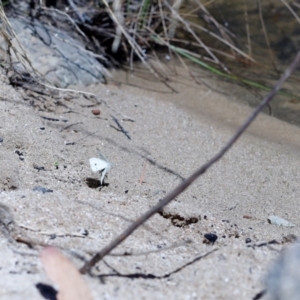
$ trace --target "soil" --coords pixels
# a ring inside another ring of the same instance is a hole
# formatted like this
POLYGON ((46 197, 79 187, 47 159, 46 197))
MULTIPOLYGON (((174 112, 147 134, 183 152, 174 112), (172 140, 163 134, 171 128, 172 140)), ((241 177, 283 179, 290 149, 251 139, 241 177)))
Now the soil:
MULTIPOLYGON (((160 90, 149 81, 129 76, 130 81, 145 88, 137 88, 124 84, 95 85, 74 88, 94 93, 97 97, 68 97, 62 92, 59 97, 35 97, 9 85, 6 75, 2 73, 0 83, 0 135, 2 139, 0 155, 1 172, 0 183, 1 224, 0 247, 1 299, 44 299, 35 285, 41 283, 51 285, 40 262, 39 253, 43 247, 38 245, 29 246, 14 240, 17 236, 64 248, 64 252, 78 268, 96 252, 102 249, 144 212, 154 205, 184 179, 215 154, 231 136, 242 121, 252 111, 249 106, 230 100, 226 96, 190 82, 179 82, 175 85, 181 93, 173 94, 162 86, 160 92, 151 92, 149 87, 160 90), (110 161, 112 167, 101 189, 88 187, 101 177, 90 170, 89 158, 99 156, 99 150, 110 161), (92 111, 98 109, 102 112, 97 116, 92 111), (43 194, 41 187, 49 190, 43 194)), ((120 256, 107 256, 92 269, 92 274, 83 276, 96 299, 248 299, 252 299, 265 289, 264 281, 269 269, 281 250, 291 244, 299 234, 299 132, 299 128, 262 114, 225 157, 202 176, 185 192, 157 214, 112 252, 120 256), (269 215, 277 215, 296 225, 292 228, 268 224, 269 215)))

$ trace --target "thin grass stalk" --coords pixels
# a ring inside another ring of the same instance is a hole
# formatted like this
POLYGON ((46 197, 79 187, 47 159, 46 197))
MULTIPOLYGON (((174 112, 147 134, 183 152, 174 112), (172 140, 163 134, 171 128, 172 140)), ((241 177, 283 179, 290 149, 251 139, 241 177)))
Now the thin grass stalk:
POLYGON ((248 48, 248 55, 251 56, 252 56, 252 50, 251 43, 250 30, 248 16, 248 12, 246 2, 246 0, 244 0, 244 11, 246 27, 247 38, 248 48))
POLYGON ((112 11, 107 1, 106 0, 102 0, 105 5, 113 21, 119 26, 120 26, 120 29, 130 45, 132 47, 139 58, 146 66, 150 71, 158 80, 163 82, 168 88, 174 92, 177 92, 173 87, 169 85, 166 81, 162 80, 152 67, 149 64, 146 60, 143 51, 140 46, 136 43, 136 41, 132 39, 132 38, 127 32, 123 26, 118 21, 118 20, 112 11))
MULTIPOLYGON (((252 87, 267 91, 270 91, 271 87, 266 86, 253 81, 237 77, 237 76, 230 74, 225 73, 219 70, 196 58, 197 54, 190 52, 185 49, 172 45, 165 43, 163 39, 161 37, 157 36, 153 36, 153 39, 157 41, 159 43, 163 43, 173 51, 178 53, 184 57, 217 75, 221 76, 228 79, 242 83, 252 87)), ((280 92, 281 95, 299 98, 289 93, 284 92, 280 92)))
POLYGON ((188 22, 184 20, 183 19, 178 13, 178 12, 171 7, 168 2, 164 0, 164 4, 169 8, 172 13, 185 27, 188 31, 195 39, 205 50, 224 70, 226 73, 230 73, 227 67, 219 61, 219 60, 209 49, 195 33, 191 28, 188 22))
POLYGON ((266 43, 268 48, 269 53, 271 62, 273 66, 274 70, 274 71, 278 73, 277 66, 276 66, 272 50, 271 51, 270 43, 268 37, 267 31, 266 30, 263 16, 262 11, 262 9, 261 0, 257 0, 259 12, 259 15, 263 31, 265 38, 266 43))

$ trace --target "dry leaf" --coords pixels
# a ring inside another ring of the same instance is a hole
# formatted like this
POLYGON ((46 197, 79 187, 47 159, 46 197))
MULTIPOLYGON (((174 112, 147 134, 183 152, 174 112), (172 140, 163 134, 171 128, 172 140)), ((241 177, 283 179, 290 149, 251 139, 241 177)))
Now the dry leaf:
POLYGON ((46 247, 41 253, 40 257, 46 273, 50 279, 55 285, 58 289, 57 300, 91 300, 92 298, 90 291, 82 276, 76 268, 69 259, 64 256, 59 250, 53 247, 46 247))

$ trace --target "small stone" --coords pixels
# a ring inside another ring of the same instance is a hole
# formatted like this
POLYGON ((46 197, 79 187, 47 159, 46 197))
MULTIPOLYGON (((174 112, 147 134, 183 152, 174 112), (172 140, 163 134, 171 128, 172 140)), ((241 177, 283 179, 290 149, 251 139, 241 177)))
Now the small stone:
POLYGON ((88 230, 83 228, 80 228, 78 231, 78 233, 84 236, 88 236, 89 234, 88 230))
POLYGON ((93 109, 92 112, 94 115, 100 115, 101 111, 98 109, 93 109))
POLYGON ((209 244, 214 244, 216 242, 217 238, 218 238, 216 234, 210 233, 206 233, 208 234, 204 234, 204 238, 205 238, 203 242, 209 244))
POLYGON ((268 218, 268 222, 273 225, 277 225, 287 227, 294 227, 295 225, 288 221, 284 219, 277 216, 269 216, 268 218))
POLYGON ((19 157, 19 158, 22 162, 24 160, 24 156, 23 152, 19 151, 20 150, 15 150, 15 152, 19 157))
POLYGON ((3 138, 0 137, 0 143, 4 142, 3 141, 3 138))
POLYGON ((250 238, 246 238, 245 241, 245 243, 251 243, 251 239, 250 238))
POLYGON ((46 193, 53 192, 53 190, 45 188, 46 187, 39 186, 37 186, 33 188, 33 191, 38 191, 39 192, 46 193))

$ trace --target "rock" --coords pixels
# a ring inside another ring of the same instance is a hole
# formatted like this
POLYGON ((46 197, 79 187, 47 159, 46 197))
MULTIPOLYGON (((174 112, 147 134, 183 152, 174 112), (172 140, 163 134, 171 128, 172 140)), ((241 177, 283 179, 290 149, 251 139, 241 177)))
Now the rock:
POLYGON ((269 216, 268 218, 268 222, 273 225, 277 225, 287 227, 294 227, 295 225, 284 219, 277 216, 269 216))
POLYGON ((210 233, 206 233, 208 234, 204 234, 204 243, 213 244, 216 242, 217 238, 218 238, 216 234, 210 233))
POLYGON ((33 191, 38 191, 39 192, 46 193, 53 192, 53 190, 40 186, 37 186, 33 188, 33 191))
POLYGON ((300 244, 298 241, 297 243, 286 249, 280 256, 271 269, 268 275, 266 280, 267 286, 267 291, 269 295, 271 300, 298 300, 300 293, 300 244))
MULTIPOLYGON (((36 20, 32 22, 22 19, 9 18, 9 22, 16 33, 19 40, 34 68, 44 75, 49 82, 58 87, 65 88, 71 85, 87 85, 105 81, 104 75, 105 71, 104 67, 95 58, 91 53, 85 50, 85 46, 79 41, 72 38, 63 29, 56 29, 36 20)), ((6 52, 6 45, 1 37, 0 42, 0 48, 6 52)), ((17 42, 12 40, 14 46, 19 49, 17 42)), ((19 62, 18 67, 23 68, 19 62)), ((15 56, 12 61, 16 61, 15 56)))
POLYGON ((94 115, 100 115, 101 111, 98 109, 93 109, 92 112, 94 115))

